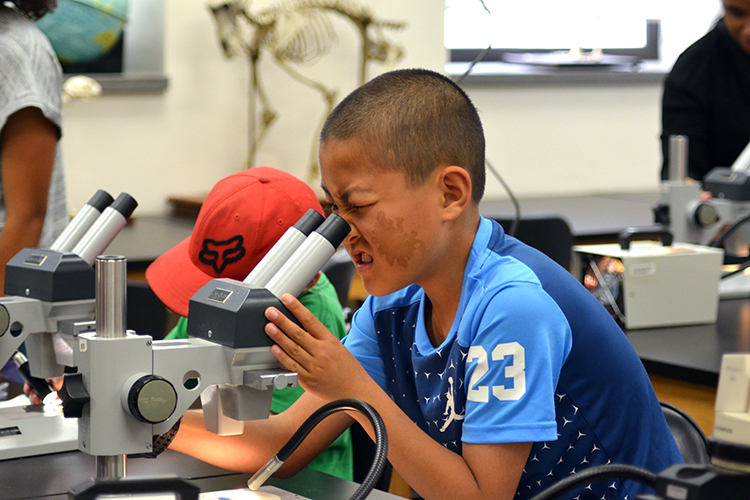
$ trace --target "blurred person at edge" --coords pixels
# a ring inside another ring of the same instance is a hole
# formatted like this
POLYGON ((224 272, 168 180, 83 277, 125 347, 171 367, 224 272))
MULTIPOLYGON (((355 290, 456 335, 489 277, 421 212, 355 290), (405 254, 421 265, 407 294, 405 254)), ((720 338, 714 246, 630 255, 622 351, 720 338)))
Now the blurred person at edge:
MULTIPOLYGON (((68 223, 67 203, 62 160, 59 141, 62 134, 62 70, 51 44, 33 22, 56 8, 56 0, 9 0, 0 4, 0 296, 4 289, 5 265, 22 248, 49 247, 68 223)), ((20 381, 13 362, 8 360, 0 375, 10 380, 20 381)))
POLYGON ((669 139, 671 135, 683 135, 688 137, 688 178, 700 182, 713 167, 728 167, 732 165, 750 140, 750 0, 722 0, 723 14, 708 33, 685 50, 678 58, 664 84, 662 103, 662 132, 661 136, 663 160, 661 179, 667 180, 669 176, 669 139))

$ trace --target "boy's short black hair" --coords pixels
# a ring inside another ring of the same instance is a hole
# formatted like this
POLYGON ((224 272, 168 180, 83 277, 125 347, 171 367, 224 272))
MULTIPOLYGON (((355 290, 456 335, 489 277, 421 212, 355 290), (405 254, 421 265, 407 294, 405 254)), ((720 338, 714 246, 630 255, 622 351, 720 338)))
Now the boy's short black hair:
POLYGON ((369 155, 375 164, 385 169, 403 171, 411 187, 421 185, 438 166, 458 165, 468 171, 472 180, 472 200, 477 202, 482 198, 485 184, 485 139, 478 112, 464 91, 450 79, 438 73, 422 69, 405 69, 384 73, 355 90, 336 106, 323 125, 320 139, 321 145, 332 140, 354 140, 360 143, 364 153, 369 155))

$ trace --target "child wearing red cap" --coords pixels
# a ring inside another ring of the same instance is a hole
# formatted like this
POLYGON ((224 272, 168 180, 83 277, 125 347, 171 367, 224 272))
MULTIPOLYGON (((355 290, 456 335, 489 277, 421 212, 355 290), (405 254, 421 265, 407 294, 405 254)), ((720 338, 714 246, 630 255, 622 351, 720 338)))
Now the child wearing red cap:
MULTIPOLYGON (((191 236, 171 249, 151 264, 145 274, 151 288, 165 305, 181 317, 166 339, 187 338, 187 321, 189 301, 193 294, 212 279, 227 278, 242 281, 290 226, 294 225, 310 208, 322 213, 322 208, 313 190, 305 183, 288 173, 268 167, 256 167, 229 176, 219 181, 212 189, 203 204, 191 236)), ((334 287, 324 274, 319 273, 298 298, 324 325, 340 339, 347 334, 343 312, 334 287)), ((348 480, 352 479, 353 464, 350 433, 345 433, 330 445, 322 454, 309 464, 311 468, 348 480)), ((271 413, 282 413, 305 391, 300 386, 274 391, 271 407, 271 413)))

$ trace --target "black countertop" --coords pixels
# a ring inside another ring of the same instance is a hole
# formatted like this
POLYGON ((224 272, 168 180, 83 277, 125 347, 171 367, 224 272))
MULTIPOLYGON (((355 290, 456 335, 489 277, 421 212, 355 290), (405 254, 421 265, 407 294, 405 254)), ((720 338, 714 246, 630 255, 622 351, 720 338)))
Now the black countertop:
POLYGON ((722 355, 733 352, 750 352, 750 299, 720 299, 717 322, 712 324, 629 330, 626 333, 647 370, 651 374, 668 377, 709 386, 717 387, 722 355))
MULTIPOLYGON (((73 487, 81 484, 96 476, 96 458, 80 452, 69 452, 0 461, 0 500, 13 500, 42 498, 52 500, 68 500, 68 491, 73 487)), ((174 476, 183 478, 198 486, 202 492, 217 491, 247 487, 247 482, 251 475, 233 472, 218 468, 182 454, 168 450, 155 459, 127 459, 126 464, 126 477, 131 478, 174 476)), ((269 479, 266 484, 274 486, 312 500, 348 500, 358 488, 358 484, 334 477, 309 469, 305 469, 291 479, 269 479)), ((374 489, 367 499, 376 500, 396 500, 400 497, 374 489)))

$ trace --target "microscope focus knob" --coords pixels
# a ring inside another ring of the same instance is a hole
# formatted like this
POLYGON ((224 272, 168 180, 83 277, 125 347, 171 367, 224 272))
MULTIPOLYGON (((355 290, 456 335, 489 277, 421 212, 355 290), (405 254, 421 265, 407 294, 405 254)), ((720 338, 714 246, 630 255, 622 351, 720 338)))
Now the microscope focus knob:
POLYGON ((716 223, 720 219, 716 207, 707 203, 701 203, 695 207, 694 214, 694 219, 700 228, 707 228, 716 223))
POLYGON ((81 418, 83 413, 84 406, 91 400, 85 388, 83 381, 83 377, 81 373, 64 374, 63 384, 61 388, 58 392, 58 396, 62 400, 63 414, 65 418, 81 418))
POLYGON ((165 421, 174 413, 177 403, 177 393, 173 385, 165 379, 156 375, 146 375, 137 379, 128 392, 127 402, 130 413, 137 419, 145 423, 157 424, 165 421))
POLYGON ((667 204, 660 204, 653 207, 654 219, 654 224, 660 224, 666 226, 670 226, 670 206, 667 204))

